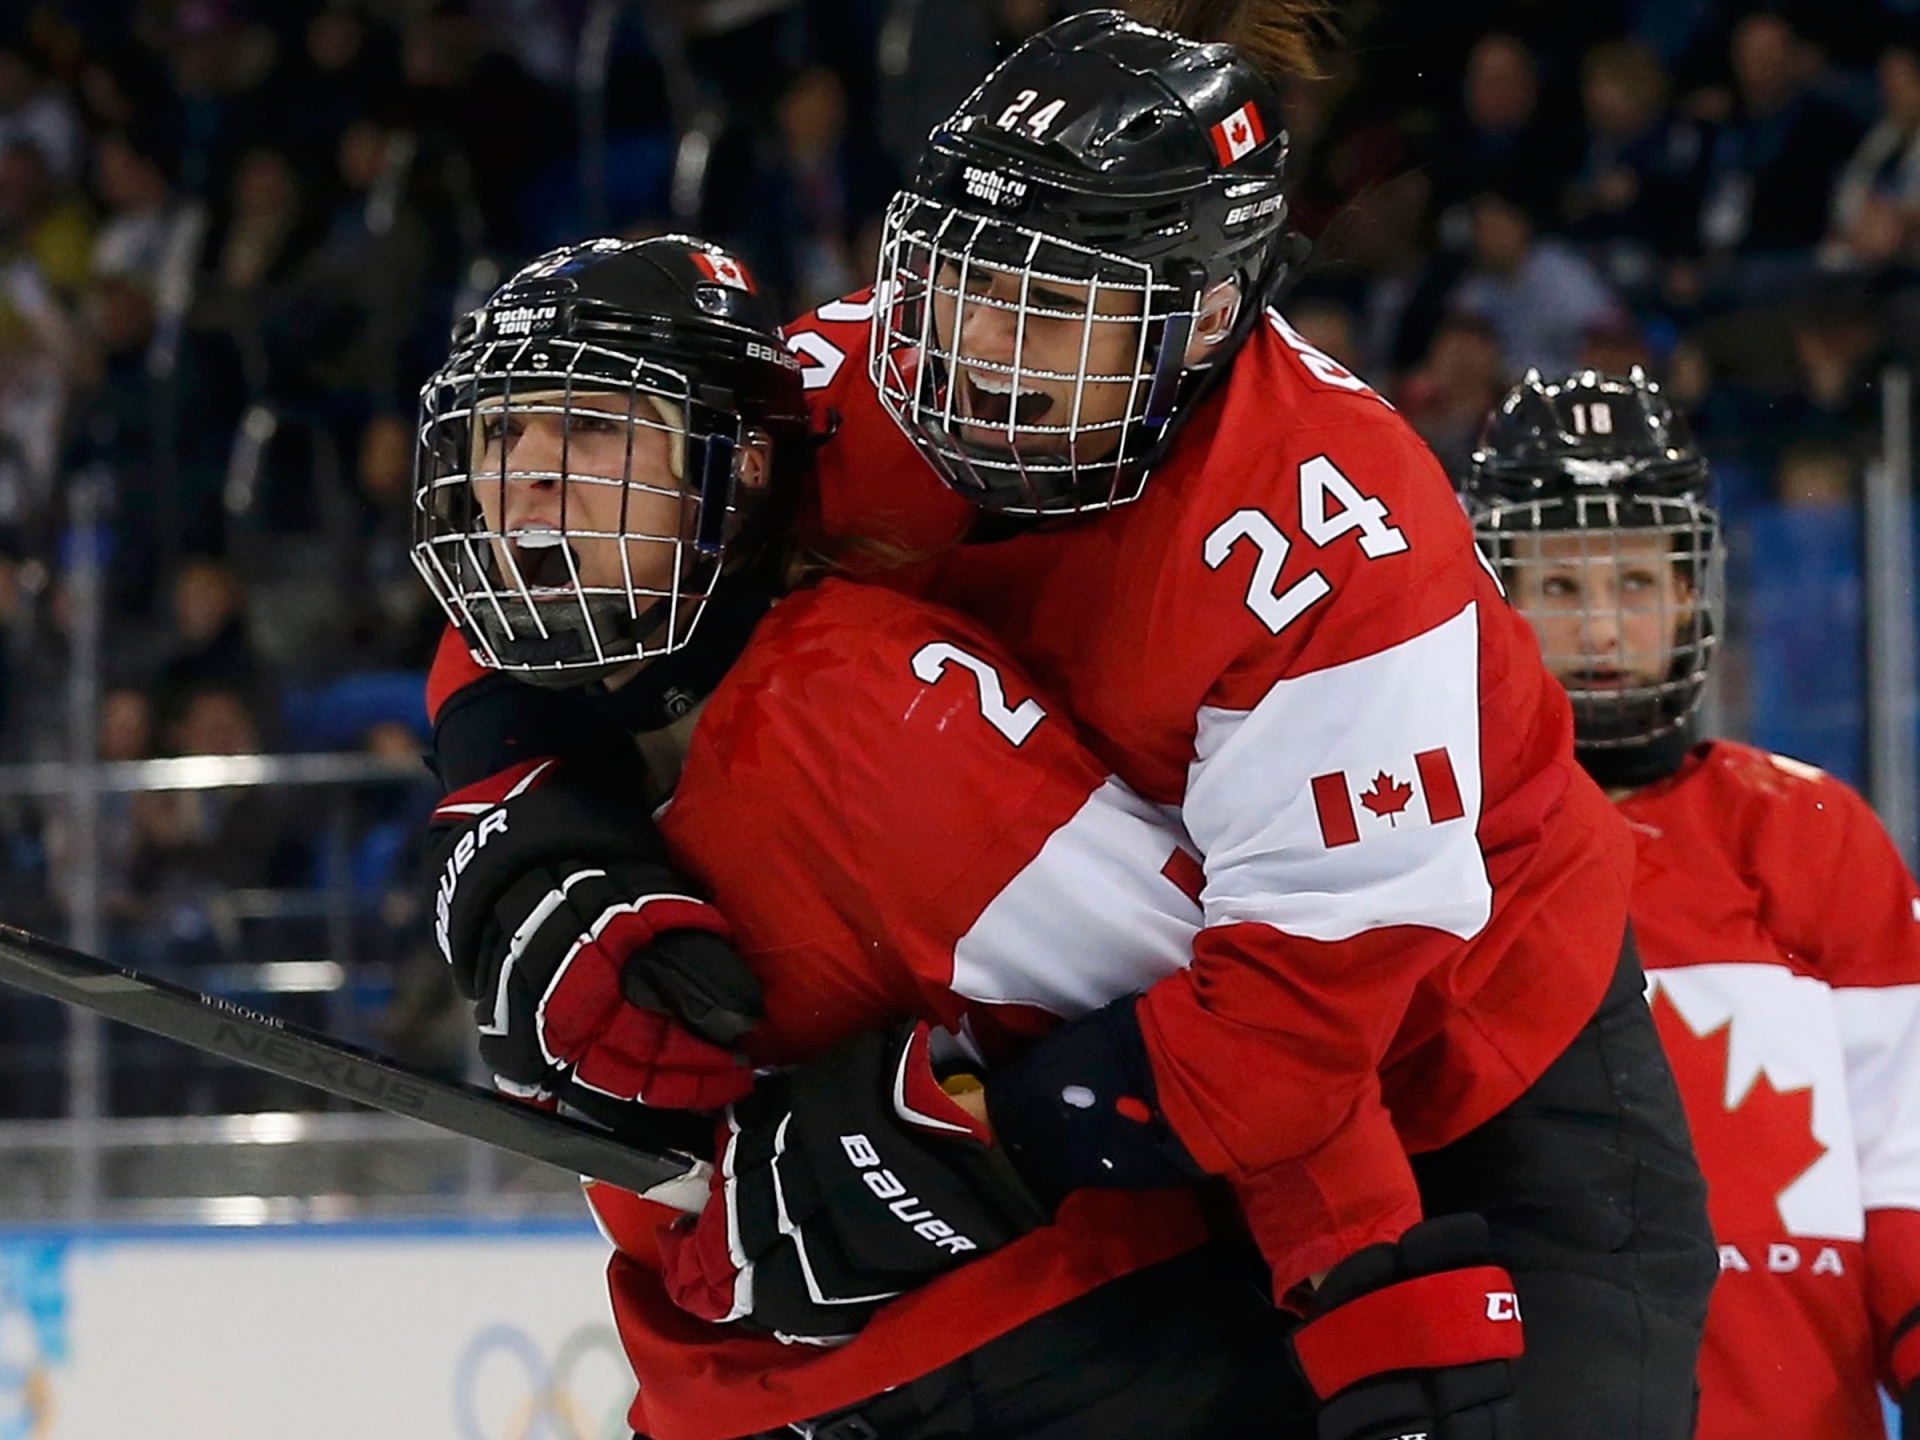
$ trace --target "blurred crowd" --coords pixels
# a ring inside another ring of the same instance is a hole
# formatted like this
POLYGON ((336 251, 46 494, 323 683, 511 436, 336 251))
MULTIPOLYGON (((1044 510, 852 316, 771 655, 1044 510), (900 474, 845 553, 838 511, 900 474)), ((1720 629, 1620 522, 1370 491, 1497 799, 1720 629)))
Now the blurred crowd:
MULTIPOLYGON (((439 624, 407 561, 413 399, 457 316, 529 255, 585 233, 693 230, 736 246, 794 313, 857 287, 872 273, 881 211, 927 132, 1013 44, 1079 4, 1010 0, 16 0, 0 26, 0 761, 66 760, 94 729, 101 759, 339 749, 406 757, 423 738, 418 683, 439 624), (73 576, 85 555, 102 556, 98 719, 76 724, 69 678, 88 658, 73 576)), ((1315 79, 1288 85, 1294 214, 1316 251, 1287 309, 1299 329, 1390 397, 1450 467, 1463 464, 1484 413, 1522 371, 1646 366, 1680 398, 1713 455, 1736 567, 1727 704, 1735 729, 1861 779, 1860 656, 1833 628, 1860 619, 1860 479, 1878 444, 1881 371, 1920 354, 1920 0, 1763 4, 1748 0, 1349 0, 1315 79)), ((385 1042, 457 1059, 431 1021, 445 994, 405 979, 420 948, 414 872, 421 788, 389 785, 301 804, 260 789, 107 797, 98 854, 102 916, 117 952, 166 969, 206 955, 250 961, 326 945, 292 921, 239 938, 233 896, 347 893, 360 957, 401 984, 375 994, 385 1042)), ((76 862, 60 804, 0 794, 0 902, 9 920, 60 931, 76 862)), ((0 1011, 0 1069, 15 1073, 59 1039, 47 1014, 0 1011)), ((0 1110, 58 1109, 52 1082, 6 1084, 0 1110)), ((115 1099, 116 1108, 202 1108, 222 1101, 201 1092, 115 1099)))

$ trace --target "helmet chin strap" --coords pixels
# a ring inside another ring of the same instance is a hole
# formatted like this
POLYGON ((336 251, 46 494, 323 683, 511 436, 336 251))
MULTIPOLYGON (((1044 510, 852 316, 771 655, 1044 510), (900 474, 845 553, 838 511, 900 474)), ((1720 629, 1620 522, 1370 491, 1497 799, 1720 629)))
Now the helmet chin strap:
MULTIPOLYGON (((671 653, 639 662, 638 672, 614 689, 600 681, 585 691, 597 711, 627 731, 646 732, 665 728, 686 715, 715 688, 744 649, 756 625, 773 603, 775 590, 763 567, 753 566, 725 574, 706 601, 691 640, 671 653)), ((643 625, 666 609, 664 600, 642 614, 643 625)))

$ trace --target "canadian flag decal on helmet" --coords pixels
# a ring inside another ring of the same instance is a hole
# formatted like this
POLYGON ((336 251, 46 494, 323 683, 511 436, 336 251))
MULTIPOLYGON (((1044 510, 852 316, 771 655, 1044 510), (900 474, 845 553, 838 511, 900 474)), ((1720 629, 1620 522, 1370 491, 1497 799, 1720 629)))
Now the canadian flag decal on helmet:
POLYGON ((1222 165, 1230 165, 1260 145, 1268 137, 1255 103, 1249 101, 1212 127, 1211 133, 1215 149, 1222 165))
POLYGON ((692 256, 695 265, 712 280, 737 289, 750 292, 754 291, 754 285, 744 265, 737 259, 720 251, 700 252, 696 251, 692 256))

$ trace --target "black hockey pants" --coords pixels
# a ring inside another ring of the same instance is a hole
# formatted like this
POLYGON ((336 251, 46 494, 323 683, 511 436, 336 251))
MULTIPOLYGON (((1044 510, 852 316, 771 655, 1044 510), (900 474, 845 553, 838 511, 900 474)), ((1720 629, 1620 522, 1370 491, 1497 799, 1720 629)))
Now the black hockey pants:
MULTIPOLYGON (((1524 1440, 1684 1440, 1693 1433, 1694 1365, 1717 1264, 1700 1178, 1675 1088, 1643 996, 1643 977, 1629 936, 1616 976, 1595 1016, 1548 1071, 1508 1109, 1451 1145, 1413 1161, 1429 1216, 1475 1209, 1487 1216, 1498 1257, 1515 1277, 1527 1336, 1519 1373, 1524 1440)), ((1267 1303, 1263 1276, 1211 1247, 1111 1282, 954 1362, 846 1412, 752 1440, 1312 1440, 1308 1401, 1283 1345, 1291 1320, 1267 1303)))
POLYGON ((1498 1256, 1516 1279, 1527 1347, 1518 1367, 1524 1440, 1685 1440, 1693 1434, 1696 1400, 1694 1369, 1719 1256, 1707 1218, 1705 1184, 1698 1170, 1679 1097, 1644 997, 1644 979, 1629 932, 1616 975, 1594 1018, 1546 1073, 1507 1110, 1442 1150, 1414 1158, 1414 1166, 1428 1215, 1477 1209, 1487 1217, 1498 1256))

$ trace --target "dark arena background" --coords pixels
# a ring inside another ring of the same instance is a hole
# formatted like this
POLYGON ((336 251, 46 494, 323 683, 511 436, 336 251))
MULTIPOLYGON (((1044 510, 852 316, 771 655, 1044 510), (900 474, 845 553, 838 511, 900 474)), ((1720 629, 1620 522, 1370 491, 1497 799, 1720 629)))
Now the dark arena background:
MULTIPOLYGON (((741 255, 789 315, 861 288, 874 276, 884 208, 927 134, 1013 46, 1077 7, 1040 0, 9 0, 0 7, 0 920, 180 985, 315 1028, 445 1079, 483 1082, 469 1016, 432 941, 424 825, 435 798, 422 685, 444 621, 409 560, 417 394, 457 319, 532 255, 589 235, 701 234, 741 255)), ((1837 776, 1866 795, 1911 867, 1920 830, 1915 691, 1913 369, 1920 356, 1920 3, 1898 0, 1758 4, 1737 0, 1356 0, 1329 13, 1312 78, 1285 85, 1292 217, 1314 249, 1283 307, 1299 334, 1388 398, 1452 473, 1465 466, 1487 412, 1525 371, 1647 371, 1686 414, 1710 460, 1728 567, 1706 726, 1837 776)), ((568 1173, 11 990, 0 990, 0 1440, 386 1436, 444 1440, 624 1440, 632 1384, 606 1312, 604 1250, 568 1173)))

